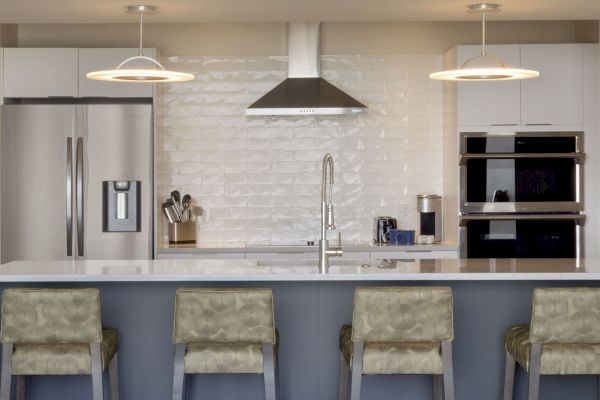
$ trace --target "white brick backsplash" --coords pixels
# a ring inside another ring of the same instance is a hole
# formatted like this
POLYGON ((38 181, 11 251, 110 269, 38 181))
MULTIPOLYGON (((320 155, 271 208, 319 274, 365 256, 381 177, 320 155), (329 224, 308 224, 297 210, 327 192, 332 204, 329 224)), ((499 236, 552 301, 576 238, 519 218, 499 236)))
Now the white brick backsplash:
MULTIPOLYGON (((336 208, 336 223, 347 241, 371 241, 373 218, 378 215, 401 216, 402 208, 408 207, 409 215, 398 220, 402 228, 417 228, 416 195, 420 193, 442 193, 442 83, 429 81, 428 74, 442 68, 442 57, 434 55, 399 55, 339 56, 321 56, 322 76, 367 105, 370 114, 358 116, 245 117, 244 109, 284 79, 287 73, 287 57, 277 56, 226 57, 192 56, 167 58, 166 67, 193 73, 197 78, 192 82, 163 86, 160 101, 163 109, 158 112, 157 165, 157 189, 163 198, 174 188, 189 194, 206 209, 197 226, 198 242, 230 242, 256 244, 303 243, 307 240, 316 240, 319 233, 321 160, 326 151, 332 153, 335 160, 334 204, 336 208)), ((166 240, 166 228, 162 217, 158 227, 166 240)))

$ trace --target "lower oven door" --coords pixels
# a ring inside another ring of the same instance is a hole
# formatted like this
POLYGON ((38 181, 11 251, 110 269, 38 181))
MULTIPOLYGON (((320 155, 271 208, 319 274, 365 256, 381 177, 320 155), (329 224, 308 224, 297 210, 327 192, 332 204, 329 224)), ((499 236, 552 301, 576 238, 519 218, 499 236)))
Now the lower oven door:
POLYGON ((578 214, 537 214, 513 215, 462 215, 460 221, 460 255, 464 258, 571 258, 580 257, 583 239, 581 226, 585 223, 585 216, 578 214))

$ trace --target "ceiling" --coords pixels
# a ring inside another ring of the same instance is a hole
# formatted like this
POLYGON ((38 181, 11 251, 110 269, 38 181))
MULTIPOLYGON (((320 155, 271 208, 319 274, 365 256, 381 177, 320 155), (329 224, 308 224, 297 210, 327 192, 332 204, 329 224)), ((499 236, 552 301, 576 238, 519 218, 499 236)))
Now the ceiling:
MULTIPOLYGON (((145 4, 152 4, 159 7, 159 14, 147 18, 147 22, 217 22, 318 20, 319 21, 388 21, 393 20, 430 21, 453 20, 475 20, 479 17, 465 13, 465 8, 469 1, 445 0, 146 0, 145 4)), ((129 1, 117 0, 0 0, 0 23, 87 23, 130 22, 136 18, 124 13, 125 6, 133 3, 129 1)), ((501 0, 503 12, 492 15, 489 19, 508 20, 581 20, 600 19, 600 0, 501 0)))

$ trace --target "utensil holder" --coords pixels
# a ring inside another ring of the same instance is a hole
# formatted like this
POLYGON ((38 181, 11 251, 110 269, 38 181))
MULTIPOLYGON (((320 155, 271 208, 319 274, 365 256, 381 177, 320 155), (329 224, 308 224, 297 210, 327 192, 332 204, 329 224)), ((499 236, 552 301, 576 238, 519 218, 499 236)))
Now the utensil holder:
POLYGON ((187 221, 185 222, 176 222, 168 224, 168 232, 169 244, 196 244, 196 221, 187 221))

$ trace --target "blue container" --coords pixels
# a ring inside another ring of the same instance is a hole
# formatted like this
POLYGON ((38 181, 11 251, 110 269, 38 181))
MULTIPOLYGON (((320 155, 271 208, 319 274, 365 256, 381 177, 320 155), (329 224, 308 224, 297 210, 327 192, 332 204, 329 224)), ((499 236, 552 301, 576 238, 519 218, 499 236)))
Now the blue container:
POLYGON ((402 230, 398 229, 389 229, 389 243, 392 244, 397 244, 395 245, 401 244, 401 236, 402 230))
POLYGON ((413 230, 399 230, 400 232, 398 236, 399 236, 399 244, 404 245, 414 245, 415 241, 415 231, 413 230))

